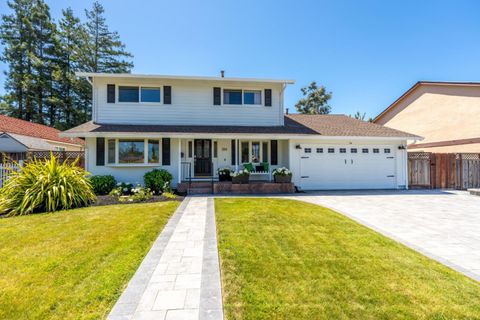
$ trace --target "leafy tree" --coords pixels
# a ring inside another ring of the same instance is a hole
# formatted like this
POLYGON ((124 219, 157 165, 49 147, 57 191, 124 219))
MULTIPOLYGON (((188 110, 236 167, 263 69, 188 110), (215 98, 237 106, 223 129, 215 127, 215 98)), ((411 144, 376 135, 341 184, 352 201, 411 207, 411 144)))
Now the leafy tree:
POLYGON ((88 49, 90 53, 85 62, 84 67, 87 71, 94 72, 119 73, 128 73, 133 67, 133 63, 131 62, 132 54, 125 50, 125 45, 121 42, 118 32, 114 31, 110 31, 106 23, 104 15, 104 8, 99 2, 95 1, 91 10, 85 10, 87 19, 86 26, 86 30, 89 38, 88 49))
POLYGON ((352 117, 358 120, 364 121, 373 122, 373 120, 370 116, 367 121, 366 118, 366 113, 362 113, 359 111, 358 111, 352 116, 351 114, 350 117, 352 117))
POLYGON ((295 106, 298 112, 304 114, 330 114, 331 108, 328 103, 332 96, 332 92, 327 92, 325 86, 317 86, 316 82, 312 82, 309 86, 301 89, 304 98, 300 99, 295 106))

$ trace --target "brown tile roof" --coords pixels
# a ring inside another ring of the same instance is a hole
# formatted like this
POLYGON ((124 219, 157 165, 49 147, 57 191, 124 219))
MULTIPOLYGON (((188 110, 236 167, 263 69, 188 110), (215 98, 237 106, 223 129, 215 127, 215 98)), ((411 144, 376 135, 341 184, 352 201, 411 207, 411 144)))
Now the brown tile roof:
POLYGON ((66 143, 83 145, 84 141, 78 138, 73 140, 69 138, 61 137, 59 136, 60 130, 43 125, 3 115, 0 115, 0 132, 12 133, 27 136, 39 138, 66 143))
POLYGON ((198 126, 176 125, 135 125, 113 124, 96 124, 91 121, 66 131, 67 134, 77 134, 80 136, 85 133, 112 133, 116 132, 131 133, 188 133, 237 134, 274 134, 297 135, 347 136, 380 137, 417 137, 411 134, 379 125, 354 119, 344 115, 306 115, 292 114, 290 115, 285 115, 285 126, 279 126, 198 126))

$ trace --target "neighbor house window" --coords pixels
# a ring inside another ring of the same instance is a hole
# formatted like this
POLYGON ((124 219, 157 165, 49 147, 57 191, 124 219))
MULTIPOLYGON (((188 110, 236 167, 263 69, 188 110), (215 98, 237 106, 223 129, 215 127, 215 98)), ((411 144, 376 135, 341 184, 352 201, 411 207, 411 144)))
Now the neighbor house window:
POLYGON ((119 139, 119 163, 144 163, 144 140, 135 140, 119 139))
POLYGON ((244 100, 244 104, 253 105, 262 105, 261 92, 260 90, 245 90, 243 94, 244 100))
POLYGON ((224 89, 224 98, 223 102, 224 104, 237 105, 241 105, 242 103, 242 90, 236 90, 228 89, 224 89))
POLYGON ((242 163, 248 163, 249 161, 249 143, 247 142, 242 142, 241 145, 241 157, 242 163))
POLYGON ((160 155, 159 144, 159 140, 148 140, 148 163, 158 163, 160 162, 160 158, 159 153, 160 155))
POLYGON ((137 86, 119 86, 119 92, 118 101, 121 102, 139 102, 139 87, 137 86))
POLYGON ((146 102, 159 103, 160 101, 160 88, 158 87, 141 87, 141 102, 146 102))
POLYGON ((116 159, 115 161, 116 155, 115 156, 116 145, 116 141, 113 139, 109 139, 108 142, 108 163, 111 164, 115 163, 116 159))

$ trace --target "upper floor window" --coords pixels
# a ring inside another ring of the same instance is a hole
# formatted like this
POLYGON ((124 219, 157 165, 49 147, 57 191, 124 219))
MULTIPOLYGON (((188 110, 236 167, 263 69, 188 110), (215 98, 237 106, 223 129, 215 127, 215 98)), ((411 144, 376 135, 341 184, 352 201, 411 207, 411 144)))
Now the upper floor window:
POLYGON ((121 102, 139 102, 139 87, 137 86, 119 86, 119 92, 118 101, 121 102))
POLYGON ((130 102, 135 103, 142 102, 159 103, 161 94, 159 87, 149 87, 127 86, 119 86, 119 90, 118 99, 119 102, 130 102))
POLYGON ((241 105, 242 103, 242 90, 236 90, 228 89, 224 89, 224 98, 223 100, 224 104, 237 105, 241 105))
POLYGON ((158 87, 141 87, 141 101, 144 102, 154 102, 159 103, 160 101, 160 88, 158 87))
POLYGON ((262 105, 261 92, 260 90, 245 90, 243 94, 244 100, 244 104, 251 105, 262 105))

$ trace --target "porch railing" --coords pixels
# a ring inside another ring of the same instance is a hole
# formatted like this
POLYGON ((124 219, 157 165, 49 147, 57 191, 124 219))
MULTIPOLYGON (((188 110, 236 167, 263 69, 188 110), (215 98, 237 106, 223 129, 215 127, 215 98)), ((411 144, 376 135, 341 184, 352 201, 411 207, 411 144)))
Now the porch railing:
POLYGON ((192 181, 191 166, 191 162, 181 162, 181 174, 180 181, 183 182, 187 182, 188 184, 188 190, 190 189, 192 181))

